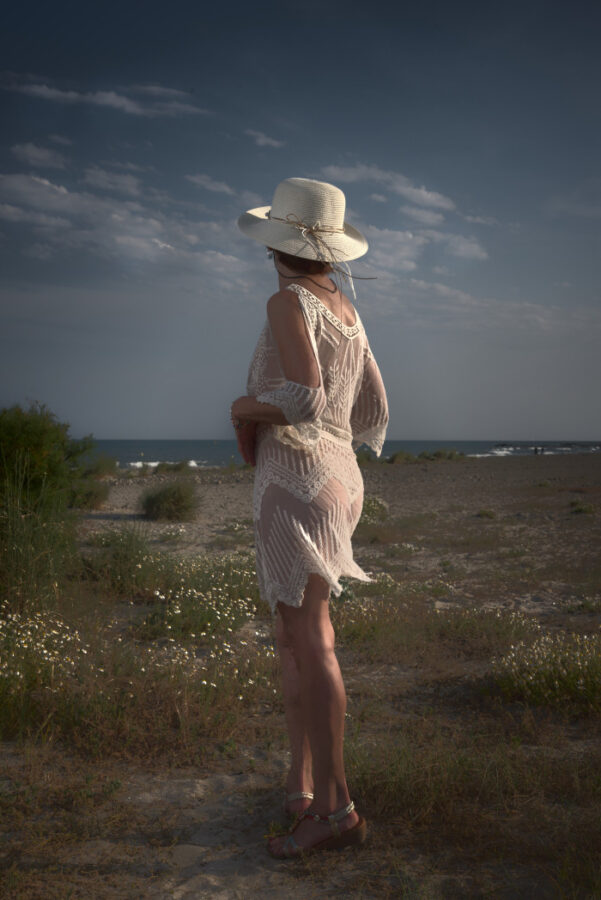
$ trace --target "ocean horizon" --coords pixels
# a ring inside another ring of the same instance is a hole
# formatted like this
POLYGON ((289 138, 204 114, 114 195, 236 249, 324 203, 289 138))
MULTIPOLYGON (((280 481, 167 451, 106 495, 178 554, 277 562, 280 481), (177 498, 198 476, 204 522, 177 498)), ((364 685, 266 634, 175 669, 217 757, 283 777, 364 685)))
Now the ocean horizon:
MULTIPOLYGON (((154 439, 95 439, 92 457, 107 456, 117 459, 120 468, 138 468, 144 466, 155 466, 161 463, 177 463, 186 462, 192 467, 214 467, 243 463, 235 440, 154 439)), ((422 453, 434 453, 438 450, 454 450, 470 457, 505 457, 541 454, 601 453, 601 441, 504 441, 500 440, 478 441, 428 440, 387 440, 384 444, 381 459, 402 451, 416 456, 422 453)))

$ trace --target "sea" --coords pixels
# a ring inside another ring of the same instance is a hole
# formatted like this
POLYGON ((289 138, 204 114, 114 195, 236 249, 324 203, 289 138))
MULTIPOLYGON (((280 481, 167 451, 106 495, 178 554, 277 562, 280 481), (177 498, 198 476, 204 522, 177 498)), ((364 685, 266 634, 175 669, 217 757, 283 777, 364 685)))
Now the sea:
MULTIPOLYGON (((243 462, 235 440, 177 440, 173 439, 141 440, 134 439, 118 440, 96 439, 92 457, 107 456, 117 459, 120 468, 140 468, 144 466, 155 467, 161 462, 176 463, 185 462, 191 467, 222 467, 243 462)), ((471 457, 511 457, 537 454, 562 454, 601 453, 601 442, 545 441, 495 441, 419 440, 387 440, 383 447, 382 458, 389 457, 400 451, 418 455, 423 452, 434 453, 438 450, 453 450, 471 457)))

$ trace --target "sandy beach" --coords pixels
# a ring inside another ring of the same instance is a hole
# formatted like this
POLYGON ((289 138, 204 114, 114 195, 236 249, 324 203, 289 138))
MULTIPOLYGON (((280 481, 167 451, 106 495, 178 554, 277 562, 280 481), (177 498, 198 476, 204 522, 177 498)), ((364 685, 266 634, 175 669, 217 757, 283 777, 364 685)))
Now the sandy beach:
MULTIPOLYGON (((391 819, 370 817, 369 797, 355 794, 370 818, 371 838, 364 850, 288 864, 269 859, 263 837, 270 822, 279 820, 287 756, 282 744, 265 739, 259 719, 256 746, 239 747, 206 770, 167 767, 151 761, 109 760, 93 765, 63 747, 2 745, 0 785, 43 783, 49 770, 71 791, 93 776, 119 785, 100 815, 116 825, 73 832, 46 854, 43 836, 54 828, 51 804, 40 816, 38 844, 19 844, 19 826, 12 824, 16 846, 7 860, 25 874, 14 897, 175 898, 283 898, 299 892, 305 897, 560 897, 559 889, 549 867, 532 858, 531 864, 494 848, 475 856, 464 846, 446 849, 403 823, 391 831, 391 819), (390 834, 397 835, 394 852, 390 848, 390 834)), ((358 562, 376 578, 385 573, 394 580, 394 598, 411 597, 425 609, 449 610, 483 608, 520 611, 552 631, 592 632, 601 626, 601 454, 429 462, 400 465, 373 463, 362 468, 367 496, 377 512, 359 526, 354 550, 358 562)), ((487 671, 490 661, 481 655, 418 651, 412 656, 371 664, 342 642, 338 648, 349 695, 349 723, 369 720, 371 706, 389 690, 387 729, 405 719, 411 727, 435 714, 445 726, 478 730, 479 707, 472 697, 472 684, 487 671)), ((204 470, 192 474, 201 505, 194 520, 185 524, 143 523, 152 545, 173 554, 214 555, 252 549, 252 470, 204 470)), ((140 494, 173 478, 157 474, 141 478, 112 478, 109 499, 101 510, 82 514, 80 537, 84 548, 95 534, 141 522, 140 494)), ((575 757, 601 750, 598 717, 546 725, 530 740, 536 753, 556 752, 575 757)), ((266 713, 269 728, 282 727, 281 714, 266 713)), ((255 623, 257 633, 268 635, 267 618, 255 623)))

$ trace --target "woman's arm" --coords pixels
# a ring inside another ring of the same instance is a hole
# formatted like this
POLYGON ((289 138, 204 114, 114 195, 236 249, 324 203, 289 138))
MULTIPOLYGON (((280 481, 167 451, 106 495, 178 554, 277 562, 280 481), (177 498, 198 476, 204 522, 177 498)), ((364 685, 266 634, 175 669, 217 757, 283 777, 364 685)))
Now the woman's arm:
POLYGON ((241 423, 254 422, 260 422, 284 425, 289 424, 280 407, 267 403, 259 402, 255 397, 249 396, 242 396, 233 402, 231 409, 232 417, 238 419, 241 423))
POLYGON ((282 290, 272 296, 266 305, 270 328, 279 353, 280 367, 286 380, 280 388, 260 394, 257 398, 246 396, 238 398, 232 406, 232 415, 242 422, 251 421, 283 425, 317 421, 326 404, 319 365, 314 344, 308 333, 305 316, 298 297, 294 292, 282 290))

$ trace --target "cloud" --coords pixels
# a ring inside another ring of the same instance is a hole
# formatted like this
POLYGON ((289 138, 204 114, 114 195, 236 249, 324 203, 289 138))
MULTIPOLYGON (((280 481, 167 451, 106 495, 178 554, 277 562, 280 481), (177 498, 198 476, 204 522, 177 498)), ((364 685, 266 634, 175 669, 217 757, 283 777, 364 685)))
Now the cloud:
POLYGON ((438 225, 444 223, 444 214, 427 209, 425 209, 405 205, 400 207, 401 212, 423 225, 438 225))
POLYGON ((417 266, 417 261, 428 240, 410 231, 398 231, 390 229, 380 229, 374 226, 368 225, 361 228, 370 243, 369 256, 366 260, 367 265, 378 269, 385 269, 403 272, 410 272, 415 270, 417 266))
POLYGON ((499 220, 493 217, 489 216, 484 216, 464 215, 463 218, 468 222, 472 224, 479 224, 489 226, 498 225, 500 224, 499 220))
POLYGON ((255 143, 259 146, 262 147, 281 148, 285 146, 285 142, 278 140, 272 138, 259 131, 256 131, 248 128, 244 133, 248 136, 254 139, 255 143))
POLYGON ((185 178, 196 185, 212 192, 219 193, 223 193, 229 195, 234 195, 235 191, 226 183, 215 180, 211 176, 204 174, 198 174, 194 175, 186 175, 185 178))
POLYGON ((142 117, 172 117, 191 114, 205 114, 207 111, 188 103, 183 103, 177 100, 170 100, 154 102, 150 105, 145 105, 122 94, 112 91, 101 91, 85 92, 73 90, 63 90, 44 84, 14 84, 4 89, 49 101, 70 104, 85 104, 114 109, 127 114, 142 117))
POLYGON ((568 193, 553 197, 548 204, 549 211, 554 215, 568 215, 573 217, 594 219, 601 218, 601 178, 594 178, 588 180, 582 185, 568 193))
MULTIPOLYGON (((226 261, 210 254, 231 255, 235 232, 233 224, 187 218, 181 207, 172 216, 162 210, 151 208, 135 197, 127 195, 123 197, 104 196, 90 191, 71 191, 64 186, 34 175, 0 175, 0 219, 39 229, 45 227, 43 242, 29 242, 24 252, 35 258, 46 259, 61 254, 75 252, 81 257, 82 250, 102 259, 111 258, 123 264, 149 262, 177 273, 178 278, 186 272, 197 278, 200 269, 214 272, 215 277, 225 278, 226 261)), ((91 179, 105 187, 104 178, 119 177, 95 168, 91 179)))
POLYGON ((69 227, 71 223, 67 219, 54 216, 49 216, 43 213, 27 210, 8 204, 0 203, 0 219, 8 222, 29 224, 40 227, 56 228, 69 227))
POLYGON ((460 258, 476 260, 484 260, 488 259, 488 252, 481 246, 476 238, 442 232, 432 229, 428 229, 420 232, 424 237, 433 242, 446 244, 446 250, 452 255, 460 258))
POLYGON ((11 147, 12 154, 21 162, 34 167, 47 168, 64 169, 66 165, 66 157, 56 150, 40 147, 32 143, 26 143, 24 144, 16 144, 11 147))
POLYGON ((358 164, 354 166, 340 166, 332 165, 323 167, 321 171, 325 177, 335 182, 350 183, 366 182, 380 184, 386 187, 392 192, 402 197, 415 205, 444 210, 455 210, 455 205, 451 199, 437 192, 421 187, 414 186, 410 179, 402 174, 382 169, 374 165, 358 164))
POLYGON ((369 198, 376 202, 381 203, 386 203, 387 199, 384 195, 376 193, 372 193, 369 198))
POLYGON ((97 166, 93 166, 85 169, 84 179, 84 183, 101 190, 105 190, 125 194, 129 196, 136 196, 140 195, 139 179, 131 174, 118 174, 107 171, 97 166))
POLYGON ((155 84, 148 84, 144 85, 133 85, 129 87, 129 91, 137 93, 141 93, 146 95, 165 98, 186 97, 190 96, 189 93, 181 90, 170 88, 155 84))
POLYGON ((56 134, 49 135, 49 140, 53 141, 53 142, 62 146, 71 146, 74 142, 65 136, 56 134))

